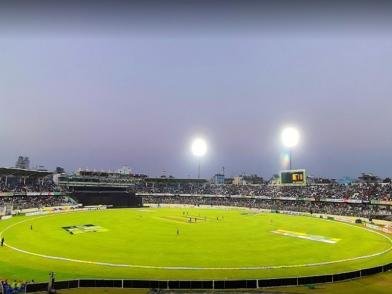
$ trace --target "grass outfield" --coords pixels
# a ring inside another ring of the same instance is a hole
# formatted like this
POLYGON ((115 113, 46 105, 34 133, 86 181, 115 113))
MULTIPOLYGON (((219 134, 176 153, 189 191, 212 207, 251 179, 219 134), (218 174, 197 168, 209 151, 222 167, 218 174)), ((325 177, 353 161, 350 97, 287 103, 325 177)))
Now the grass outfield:
POLYGON ((244 279, 323 274, 341 272, 392 262, 391 240, 383 235, 355 226, 342 223, 309 217, 262 213, 256 213, 245 209, 157 208, 144 208, 80 212, 33 217, 17 217, 0 222, 0 229, 3 233, 7 246, 0 248, 0 278, 47 281, 49 271, 56 271, 58 280, 80 278, 181 279, 244 279), (356 258, 372 255, 370 257, 358 259, 356 258))

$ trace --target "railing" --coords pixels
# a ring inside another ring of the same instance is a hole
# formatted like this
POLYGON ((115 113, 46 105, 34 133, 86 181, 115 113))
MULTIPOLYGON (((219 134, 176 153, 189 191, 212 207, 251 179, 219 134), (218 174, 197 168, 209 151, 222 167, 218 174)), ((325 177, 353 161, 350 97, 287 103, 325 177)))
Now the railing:
MULTIPOLYGON (((312 276, 267 279, 235 280, 196 280, 192 281, 178 280, 128 280, 120 279, 114 280, 92 279, 85 279, 62 281, 58 281, 54 283, 54 289, 58 290, 61 289, 82 288, 89 287, 98 288, 102 287, 109 288, 133 288, 156 289, 233 289, 254 289, 267 287, 286 286, 294 286, 335 282, 339 281, 350 280, 379 273, 386 272, 392 270, 392 262, 386 265, 354 271, 336 274, 312 276)), ((26 292, 48 291, 48 283, 33 283, 27 285, 26 292)))

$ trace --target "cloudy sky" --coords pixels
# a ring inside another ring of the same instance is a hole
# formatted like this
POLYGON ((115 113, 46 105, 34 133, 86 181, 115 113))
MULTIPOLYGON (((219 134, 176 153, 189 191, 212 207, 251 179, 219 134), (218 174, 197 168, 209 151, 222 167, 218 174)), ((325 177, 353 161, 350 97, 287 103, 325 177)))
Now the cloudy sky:
POLYGON ((197 162, 190 153, 190 142, 196 134, 205 137, 208 142, 208 153, 201 163, 203 177, 210 177, 224 166, 228 175, 255 173, 268 177, 282 168, 281 157, 283 151, 278 135, 285 125, 296 125, 301 131, 301 142, 293 151, 293 165, 297 168, 305 168, 314 175, 331 177, 356 176, 361 172, 370 171, 382 176, 392 176, 392 62, 391 11, 389 6, 318 6, 258 5, 215 2, 208 6, 197 5, 189 0, 168 5, 120 5, 103 2, 81 6, 7 6, 0 9, 0 166, 13 166, 18 155, 29 156, 33 164, 41 164, 50 169, 62 165, 68 172, 79 168, 114 169, 127 164, 135 171, 157 176, 164 171, 177 177, 197 176, 197 162))

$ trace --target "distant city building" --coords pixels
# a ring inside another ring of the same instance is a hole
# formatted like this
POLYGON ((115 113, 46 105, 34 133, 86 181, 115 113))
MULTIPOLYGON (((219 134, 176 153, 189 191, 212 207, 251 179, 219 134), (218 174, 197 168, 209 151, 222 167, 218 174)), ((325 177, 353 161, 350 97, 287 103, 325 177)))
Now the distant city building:
POLYGON ((388 184, 392 183, 392 182, 391 178, 388 177, 384 179, 383 182, 384 183, 390 183, 388 184))
POLYGON ((212 179, 212 183, 217 185, 221 185, 225 184, 225 178, 224 174, 220 174, 218 173, 217 175, 216 173, 212 179))
POLYGON ((30 167, 30 162, 29 157, 19 156, 15 165, 16 168, 25 169, 29 169, 30 167))
POLYGON ((233 182, 231 182, 235 185, 260 185, 264 183, 264 182, 263 178, 256 175, 242 175, 233 178, 233 182))
POLYGON ((246 185, 246 182, 242 176, 237 176, 233 178, 233 185, 246 185))
POLYGON ((362 173, 362 174, 358 179, 360 183, 376 183, 381 182, 381 179, 375 175, 371 173, 362 173))
POLYGON ((56 167, 55 172, 58 174, 64 174, 65 172, 64 168, 60 167, 56 167))
POLYGON ((225 185, 229 185, 233 184, 233 178, 226 178, 225 176, 224 183, 225 185))
POLYGON ((354 179, 350 177, 347 176, 343 177, 337 180, 337 183, 343 185, 349 185, 355 182, 355 179, 354 179))
POLYGON ((307 178, 307 183, 310 184, 329 184, 336 183, 336 179, 331 179, 327 178, 317 177, 312 175, 308 175, 307 178))
POLYGON ((128 166, 125 166, 121 167, 121 168, 117 170, 117 173, 125 175, 129 175, 133 173, 132 172, 131 168, 128 167, 128 166))
POLYGON ((244 175, 242 176, 244 181, 245 181, 247 185, 259 185, 264 183, 264 179, 261 177, 255 174, 253 175, 244 175))

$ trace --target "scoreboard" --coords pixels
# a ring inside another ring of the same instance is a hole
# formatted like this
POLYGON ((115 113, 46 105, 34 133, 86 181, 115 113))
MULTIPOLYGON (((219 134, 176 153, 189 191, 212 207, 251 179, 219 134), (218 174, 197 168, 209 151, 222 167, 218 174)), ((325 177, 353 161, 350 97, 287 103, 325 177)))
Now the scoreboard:
POLYGON ((303 169, 299 170, 289 170, 281 171, 280 176, 280 183, 283 185, 306 185, 306 171, 303 169))

